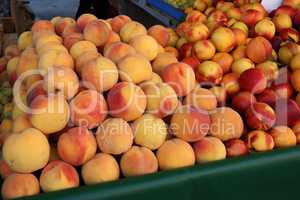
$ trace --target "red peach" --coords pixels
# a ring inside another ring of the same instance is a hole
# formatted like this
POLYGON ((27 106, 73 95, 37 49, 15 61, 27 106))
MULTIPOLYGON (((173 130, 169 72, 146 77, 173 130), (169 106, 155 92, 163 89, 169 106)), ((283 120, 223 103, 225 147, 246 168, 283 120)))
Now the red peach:
POLYGON ((103 55, 111 60, 116 63, 117 63, 121 60, 127 56, 136 54, 136 52, 134 48, 127 44, 122 42, 113 42, 115 43, 107 44, 104 48, 104 50, 103 55))
POLYGON ((272 46, 268 40, 263 37, 259 36, 250 41, 247 46, 246 53, 249 58, 254 62, 257 63, 261 63, 265 61, 272 56, 272 46))
MULTIPOLYGON (((193 48, 193 54, 200 60, 208 60, 212 58, 215 55, 216 49, 212 42, 208 40, 201 40, 194 43, 193 48)), ((186 56, 184 57, 188 57, 190 56, 186 56)))
POLYGON ((227 94, 232 95, 233 95, 240 91, 240 87, 238 82, 239 76, 239 74, 233 72, 231 73, 225 74, 222 79, 221 83, 222 87, 226 90, 227 94))
POLYGON ((76 23, 76 22, 73 18, 67 17, 63 18, 62 18, 56 22, 55 26, 55 30, 58 35, 62 36, 64 31, 66 27, 73 24, 74 26, 76 23))
POLYGON ((250 132, 247 137, 248 145, 248 147, 257 151, 263 152, 264 151, 272 150, 274 147, 274 141, 271 135, 263 131, 259 130, 255 130, 255 131, 250 132))
POLYGON ((257 94, 261 93, 267 86, 267 80, 265 76, 262 71, 263 70, 255 69, 249 69, 244 72, 243 72, 239 78, 239 84, 242 90, 244 90, 257 94))
POLYGON ((152 36, 160 45, 164 47, 167 46, 170 37, 166 27, 165 29, 164 25, 163 27, 162 25, 155 25, 151 27, 150 27, 148 31, 148 35, 152 36))
POLYGON ((263 13, 253 9, 248 9, 250 10, 246 10, 242 15, 242 18, 241 18, 243 22, 249 26, 254 26, 256 23, 264 18, 264 14, 263 13))
POLYGON ((84 34, 78 33, 72 33, 68 35, 64 38, 63 43, 66 48, 69 49, 73 46, 72 45, 80 41, 84 40, 83 35, 84 34))
POLYGON ((256 96, 258 102, 266 103, 267 104, 273 107, 273 105, 274 107, 278 97, 277 96, 276 92, 272 89, 265 89, 264 91, 256 96))
POLYGON ((223 71, 221 67, 218 63, 211 61, 206 61, 202 63, 196 68, 196 75, 198 82, 203 83, 209 83, 218 84, 221 82, 223 74, 223 71))
POLYGON ((92 21, 87 24, 83 31, 84 38, 89 41, 94 43, 97 47, 105 45, 107 41, 109 38, 111 31, 109 26, 103 22, 98 20, 94 20, 96 21, 92 21))
POLYGON ((240 113, 244 113, 252 104, 256 102, 256 100, 255 96, 251 93, 246 91, 243 91, 233 96, 232 101, 232 107, 237 111, 240 113))
POLYGON ((47 20, 39 20, 35 22, 34 23, 31 29, 31 30, 33 34, 38 34, 40 32, 54 32, 55 29, 53 24, 49 21, 47 20))
POLYGON ((179 54, 180 58, 184 58, 192 56, 193 51, 193 47, 194 43, 190 42, 183 44, 179 49, 179 54))
POLYGON ((291 28, 292 26, 292 20, 290 16, 286 14, 278 14, 274 16, 272 20, 276 27, 277 32, 278 31, 281 31, 282 29, 291 28))
POLYGON ((217 63, 221 66, 222 69, 224 74, 228 73, 230 70, 230 68, 233 62, 233 58, 230 54, 226 53, 216 53, 212 59, 212 61, 216 62, 217 63))
POLYGON ((199 59, 197 57, 193 56, 192 57, 188 57, 184 58, 181 62, 185 63, 187 64, 195 70, 198 66, 200 63, 199 59))
POLYGON ((87 14, 82 14, 77 20, 77 22, 76 22, 81 31, 83 31, 88 23, 92 21, 97 20, 97 17, 96 16, 92 14, 86 13, 87 14))
POLYGON ((280 36, 283 42, 284 41, 289 40, 296 43, 299 42, 299 34, 297 30, 293 28, 285 28, 287 29, 282 29, 279 34, 280 34, 280 36))
POLYGON ((226 148, 227 152, 227 156, 230 157, 234 157, 246 155, 249 153, 249 150, 247 145, 243 140, 239 139, 232 139, 234 140, 230 140, 225 143, 226 148))

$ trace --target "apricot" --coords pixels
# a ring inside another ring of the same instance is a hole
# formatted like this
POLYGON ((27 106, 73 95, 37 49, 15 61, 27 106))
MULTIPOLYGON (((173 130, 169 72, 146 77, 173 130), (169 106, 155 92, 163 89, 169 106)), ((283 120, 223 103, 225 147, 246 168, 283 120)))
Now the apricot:
POLYGON ((215 137, 205 137, 195 143, 194 142, 193 148, 195 152, 195 155, 197 163, 203 163, 215 161, 225 159, 226 157, 226 150, 225 146, 221 140, 215 137))
POLYGON ((184 105, 186 106, 180 106, 173 115, 171 121, 170 127, 174 134, 175 135, 180 138, 186 141, 190 142, 194 142, 199 140, 203 138, 208 133, 210 126, 210 122, 211 122, 207 111, 188 105, 184 105))
POLYGON ((132 125, 132 129, 133 131, 135 144, 145 147, 146 147, 152 150, 158 149, 164 142, 166 139, 168 133, 167 131, 167 127, 163 120, 151 114, 146 114, 135 120, 132 125))
POLYGON ((152 76, 152 70, 151 63, 144 57, 140 55, 131 55, 133 56, 128 56, 121 60, 118 64, 119 74, 122 81, 132 82, 136 84, 140 83, 144 81, 150 80, 152 76))
POLYGON ((1 192, 4 199, 12 199, 29 196, 36 195, 40 193, 39 181, 38 180, 34 175, 30 174, 25 174, 13 173, 6 178, 3 183, 1 192))
POLYGON ((193 47, 193 51, 196 56, 199 60, 208 60, 212 58, 215 54, 216 50, 215 46, 208 40, 200 40, 195 43, 193 47))
POLYGON ((240 138, 244 130, 244 126, 243 121, 241 117, 237 112, 232 109, 228 107, 219 107, 214 110, 210 115, 211 121, 210 131, 210 135, 218 138, 222 140, 223 141, 227 141, 231 139, 236 139, 240 138))
POLYGON ((247 144, 242 140, 240 139, 232 139, 234 140, 230 140, 225 143, 227 154, 228 157, 235 157, 239 156, 246 155, 250 152, 249 151, 247 144))
POLYGON ((161 25, 155 25, 151 27, 150 27, 148 31, 148 35, 152 36, 160 45, 164 47, 167 46, 168 43, 170 38, 169 33, 165 27, 161 25))
POLYGON ((271 57, 272 53, 272 46, 268 40, 263 37, 259 36, 251 40, 250 41, 247 45, 246 53, 249 58, 255 63, 261 63, 265 61, 271 57))
POLYGON ((83 33, 84 37, 84 39, 93 43, 98 47, 101 46, 105 45, 109 38, 111 31, 109 27, 103 22, 99 20, 95 20, 90 22, 85 26, 83 33))
POLYGON ((74 166, 79 166, 85 163, 89 160, 95 155, 97 148, 96 140, 92 133, 87 128, 81 127, 76 127, 70 129, 66 132, 59 136, 59 139, 57 145, 59 157, 66 162, 73 165, 74 166))
POLYGON ((110 20, 109 22, 112 28, 112 30, 116 32, 117 33, 119 33, 123 26, 127 23, 133 20, 129 19, 131 18, 125 15, 119 15, 115 17, 110 20))
POLYGON ((235 40, 235 36, 231 29, 224 27, 219 27, 213 32, 211 36, 211 40, 214 45, 219 52, 230 52, 235 46, 236 45, 235 40))
POLYGON ((157 172, 158 168, 158 163, 157 159, 152 151, 145 147, 132 146, 127 152, 123 154, 121 158, 120 165, 122 173, 125 177, 137 176, 142 175, 149 174, 157 172))
POLYGON ((215 109, 217 106, 217 99, 215 95, 209 90, 204 88, 198 87, 196 87, 186 96, 184 100, 184 104, 191 105, 197 108, 209 111, 215 109))
POLYGON ((255 97, 251 92, 246 91, 242 91, 237 94, 233 96, 232 100, 232 104, 231 104, 234 109, 240 113, 244 113, 252 104, 256 102, 256 98, 255 97))
POLYGON ((273 138, 274 139, 275 147, 280 148, 282 148, 296 146, 297 142, 297 139, 295 134, 292 129, 286 126, 277 126, 273 128, 272 128, 270 132, 270 134, 273 138))
POLYGON ((223 78, 221 82, 221 86, 225 89, 227 94, 229 95, 233 95, 240 91, 240 87, 238 81, 239 75, 237 73, 231 72, 233 73, 229 73, 223 76, 223 78))
POLYGON ((79 41, 73 44, 70 49, 70 53, 73 58, 74 59, 78 58, 81 54, 85 52, 90 51, 98 52, 98 51, 95 45, 91 42, 86 40, 81 40, 83 41, 79 41))
POLYGON ((98 153, 90 160, 83 165, 81 170, 81 174, 85 184, 88 185, 106 182, 111 181, 118 180, 120 175, 120 171, 119 166, 117 162, 114 157, 109 154, 103 153, 98 153))
POLYGON ((33 100, 30 105, 31 111, 32 112, 29 117, 30 121, 33 126, 34 127, 42 131, 43 133, 48 134, 54 133, 59 131, 63 129, 67 124, 69 120, 69 107, 67 102, 62 95, 52 95, 48 96, 40 95, 33 99, 33 100))
POLYGON ((152 63, 152 67, 153 71, 159 74, 161 74, 165 67, 166 67, 171 64, 176 63, 178 63, 178 61, 176 57, 169 53, 163 52, 165 53, 159 53, 155 59, 154 59, 152 63))
POLYGON ((40 176, 40 185, 42 189, 44 192, 48 192, 60 190, 77 187, 79 186, 79 176, 75 168, 69 164, 62 161, 53 161, 48 164, 42 171, 41 175, 40 176))
POLYGON ((118 71, 116 65, 110 60, 104 57, 99 56, 98 58, 91 61, 84 65, 84 70, 81 71, 81 75, 83 82, 84 86, 90 89, 93 89, 99 91, 97 92, 102 92, 107 91, 113 87, 118 81, 119 75, 118 76, 118 71))
POLYGON ((261 93, 267 86, 267 80, 262 70, 258 69, 249 69, 245 71, 244 71, 239 78, 239 84, 241 89, 244 90, 257 94, 261 93))
POLYGON ((105 120, 98 128, 96 133, 96 137, 97 143, 99 148, 102 152, 117 155, 122 154, 130 149, 133 143, 133 133, 131 128, 127 122, 120 118, 112 118, 105 120))
POLYGON ((212 61, 216 62, 217 63, 221 66, 222 69, 224 74, 228 73, 230 70, 232 64, 234 60, 232 56, 230 54, 226 53, 217 53, 212 57, 212 61))
POLYGON ((50 151, 50 146, 46 137, 43 133, 36 129, 32 128, 28 128, 20 133, 14 133, 9 136, 5 141, 3 145, 3 158, 8 165, 10 169, 15 172, 22 173, 30 173, 38 170, 43 168, 47 163, 49 159, 50 151))
POLYGON ((85 13, 81 15, 80 16, 77 20, 76 22, 78 27, 79 27, 81 31, 83 31, 87 25, 89 23, 93 21, 99 19, 94 15, 89 13, 85 13))
POLYGON ((273 139, 271 135, 261 130, 254 130, 256 131, 252 131, 248 134, 247 139, 248 147, 251 149, 253 149, 260 152, 272 150, 274 148, 275 144, 273 139))
POLYGON ((104 48, 104 50, 103 55, 111 60, 115 63, 117 63, 127 56, 131 55, 135 55, 136 54, 136 50, 131 46, 125 43, 119 42, 113 42, 115 43, 107 44, 104 48))
POLYGON ((269 129, 275 124, 276 118, 275 111, 269 105, 264 103, 257 102, 253 104, 247 109, 246 114, 247 123, 250 128, 261 130, 265 130, 265 131, 269 129))
POLYGON ((168 140, 160 147, 156 153, 157 158, 158 160, 159 168, 162 170, 168 170, 185 167, 194 165, 195 163, 195 155, 192 146, 188 143, 183 140, 176 138, 174 139, 168 140))
POLYGON ((218 84, 221 82, 223 74, 223 71, 220 65, 217 63, 213 61, 203 61, 196 69, 196 77, 199 83, 207 83, 218 84))
POLYGON ((275 26, 277 31, 281 31, 282 29, 291 28, 292 26, 292 20, 290 16, 286 14, 282 13, 280 14, 278 14, 274 16, 272 20, 275 26))
POLYGON ((120 31, 120 36, 122 41, 127 43, 133 38, 139 35, 145 35, 147 34, 147 30, 146 29, 143 25, 138 22, 134 21, 130 21, 123 26, 120 31))
POLYGON ((158 53, 158 47, 157 43, 153 37, 146 35, 140 35, 131 39, 129 44, 136 50, 136 52, 144 56, 150 61, 154 60, 156 57, 158 53))
POLYGON ((196 84, 196 81, 195 74, 192 68, 188 65, 184 63, 178 62, 180 63, 175 63, 171 64, 164 68, 161 75, 163 80, 167 83, 174 89, 178 96, 185 96, 193 90, 196 84))

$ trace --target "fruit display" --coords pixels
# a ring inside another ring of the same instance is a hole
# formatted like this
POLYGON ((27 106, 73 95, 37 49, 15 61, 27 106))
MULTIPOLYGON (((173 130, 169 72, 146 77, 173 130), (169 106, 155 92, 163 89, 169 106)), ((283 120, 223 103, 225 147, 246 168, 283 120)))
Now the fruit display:
POLYGON ((190 8, 186 9, 187 15, 186 20, 178 25, 175 30, 159 25, 155 25, 149 28, 125 15, 120 15, 110 19, 99 19, 91 14, 83 14, 77 20, 67 17, 55 17, 51 20, 37 20, 30 29, 19 36, 17 43, 7 47, 0 61, 0 67, 4 77, 0 90, 0 101, 2 112, 2 121, 0 127, 0 143, 2 147, 0 163, 0 174, 4 180, 1 191, 3 199, 10 199, 87 185, 97 184, 129 177, 138 176, 211 162, 276 149, 296 146, 300 141, 300 45, 299 41, 300 15, 300 0, 284 0, 282 6, 270 13, 256 0, 217 1, 209 0, 196 0, 190 8))

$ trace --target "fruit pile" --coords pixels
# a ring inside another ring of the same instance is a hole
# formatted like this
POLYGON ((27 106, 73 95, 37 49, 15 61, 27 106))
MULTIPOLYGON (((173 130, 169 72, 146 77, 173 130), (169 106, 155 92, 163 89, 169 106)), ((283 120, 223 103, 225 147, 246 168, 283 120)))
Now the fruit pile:
POLYGON ((194 5, 195 0, 164 0, 168 3, 175 7, 175 8, 184 9, 191 7, 194 5))
POLYGON ((160 170, 169 170, 248 154, 255 151, 267 151, 277 148, 293 147, 300 142, 300 50, 299 42, 300 9, 300 0, 284 0, 283 5, 268 15, 263 6, 257 2, 237 0, 233 2, 201 0, 195 10, 188 8, 186 21, 180 24, 175 31, 160 25, 151 26, 148 30, 141 24, 123 15, 107 20, 97 19, 94 15, 84 14, 75 21, 71 18, 55 17, 51 21, 41 20, 35 22, 30 30, 19 35, 17 44, 6 47, 3 68, 14 91, 13 102, 5 109, 12 113, 11 118, 2 122, 1 133, 2 157, 0 161, 0 173, 5 180, 2 187, 2 196, 6 199, 38 194, 42 191, 47 192, 77 187, 81 184, 93 184, 116 180, 121 178, 154 173, 160 170))

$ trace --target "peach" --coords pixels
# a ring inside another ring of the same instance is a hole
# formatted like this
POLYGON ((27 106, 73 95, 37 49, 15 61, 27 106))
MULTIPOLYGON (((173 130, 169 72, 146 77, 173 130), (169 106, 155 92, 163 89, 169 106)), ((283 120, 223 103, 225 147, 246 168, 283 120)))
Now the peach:
POLYGON ((270 40, 271 39, 274 37, 276 30, 276 28, 274 24, 270 19, 266 18, 258 22, 255 26, 255 34, 258 36, 262 36, 270 40))
POLYGON ((141 55, 131 55, 133 56, 128 56, 121 60, 118 64, 119 74, 122 81, 132 82, 136 84, 149 80, 152 78, 152 69, 151 64, 146 58, 141 55))
POLYGON ((1 192, 4 199, 12 199, 29 196, 36 195, 40 193, 40 188, 38 179, 33 175, 31 174, 25 174, 13 173, 6 178, 3 183, 1 192))
POLYGON ((0 174, 3 180, 5 179, 10 175, 14 173, 9 167, 7 163, 2 159, 0 161, 0 174))
POLYGON ((53 33, 46 33, 42 34, 35 38, 33 38, 33 44, 35 45, 36 49, 37 50, 38 50, 44 46, 45 45, 49 43, 53 43, 60 44, 62 43, 62 38, 57 35, 53 33))
POLYGON ((292 20, 290 16, 286 14, 282 13, 283 14, 278 14, 274 16, 272 20, 275 26, 277 31, 281 31, 282 29, 291 28, 292 26, 292 20))
POLYGON ((208 5, 207 4, 207 3, 201 0, 196 0, 193 5, 193 6, 195 9, 200 11, 203 12, 205 11, 208 5))
POLYGON ((232 139, 234 140, 230 140, 225 143, 227 154, 228 157, 235 157, 239 156, 246 155, 250 152, 249 151, 247 144, 242 140, 240 139, 232 139))
POLYGON ((25 48, 32 45, 32 32, 30 31, 26 31, 22 33, 19 37, 17 42, 18 44, 18 49, 21 50, 27 49, 25 48))
POLYGON ((105 45, 109 38, 111 32, 110 27, 103 22, 99 20, 96 20, 89 22, 85 27, 83 31, 84 39, 93 43, 98 47, 101 46, 105 45))
POLYGON ((64 95, 66 99, 70 99, 75 96, 78 91, 79 87, 79 80, 76 74, 72 69, 63 67, 54 67, 45 74, 43 82, 44 82, 44 87, 48 92, 52 93, 56 92, 60 92, 64 95))
POLYGON ((242 30, 248 37, 249 30, 247 25, 241 21, 238 21, 236 22, 230 26, 230 28, 235 29, 239 29, 242 30))
POLYGON ((232 107, 237 111, 240 113, 244 113, 252 104, 256 102, 256 100, 255 96, 251 93, 247 91, 243 91, 241 92, 240 92, 234 96, 233 95, 232 102, 232 107))
POLYGON ((179 54, 181 58, 189 57, 192 56, 194 43, 190 42, 184 44, 180 47, 179 52, 179 54))
POLYGON ((188 142, 193 142, 197 141, 201 139, 208 134, 208 133, 210 126, 210 118, 207 111, 188 105, 184 105, 186 106, 180 106, 173 115, 171 121, 170 127, 174 135, 188 142))
POLYGON ((207 19, 206 15, 205 15, 201 12, 197 10, 193 10, 187 14, 185 21, 192 24, 193 23, 202 23, 206 21, 207 19))
POLYGON ((69 36, 67 35, 70 35, 74 33, 81 33, 81 32, 78 26, 76 25, 78 24, 70 24, 68 25, 67 25, 64 29, 62 33, 62 37, 65 38, 69 36))
POLYGON ((95 15, 88 13, 84 13, 86 14, 83 14, 78 18, 76 22, 78 27, 79 27, 81 31, 83 31, 87 25, 89 23, 93 21, 98 19, 95 15))
POLYGON ((83 179, 85 184, 88 185, 106 182, 109 181, 113 181, 119 179, 120 173, 120 171, 118 163, 115 159, 114 157, 109 154, 103 153, 99 153, 94 157, 82 166, 81 173, 83 179))
POLYGON ((299 107, 295 101, 291 99, 278 99, 278 101, 276 103, 276 109, 277 113, 276 118, 276 125, 284 125, 293 126, 299 122, 300 122, 300 109, 299 107))
POLYGON ((97 52, 93 51, 87 51, 83 53, 75 60, 75 67, 77 74, 81 76, 81 72, 82 70, 85 66, 86 65, 90 62, 95 60, 101 55, 97 52))
POLYGON ((169 40, 167 46, 170 46, 175 47, 177 42, 179 38, 179 37, 175 31, 176 30, 174 30, 171 28, 167 28, 167 30, 169 34, 169 40))
POLYGON ((180 63, 175 63, 171 64, 164 68, 161 75, 163 80, 167 83, 174 89, 178 96, 185 96, 193 90, 196 84, 195 74, 192 68, 188 65, 184 63, 178 62, 180 63))
POLYGON ((184 100, 184 104, 191 105, 197 108, 209 111, 215 109, 217 106, 217 99, 215 95, 209 90, 204 88, 198 87, 196 87, 186 96, 184 100))
POLYGON ((236 49, 233 50, 231 54, 234 59, 234 61, 238 60, 242 58, 247 58, 246 53, 246 46, 244 45, 239 45, 241 46, 237 46, 236 49))
POLYGON ((165 53, 159 53, 155 59, 154 59, 152 63, 152 67, 153 71, 159 74, 161 74, 164 69, 165 68, 169 65, 175 63, 179 62, 178 61, 176 57, 169 53, 163 52, 165 53))
POLYGON ((244 71, 239 78, 239 84, 241 89, 244 90, 257 94, 261 93, 267 86, 267 80, 262 70, 258 69, 249 69, 245 71, 244 71))
POLYGON ((236 73, 240 75, 245 71, 249 69, 255 68, 255 65, 254 64, 250 59, 246 58, 242 58, 235 60, 232 65, 231 68, 232 72, 236 73))
POLYGON ((125 177, 137 176, 141 175, 150 174, 158 171, 158 163, 157 159, 152 151, 145 147, 132 146, 130 150, 123 154, 121 158, 120 165, 122 173, 125 177))
POLYGON ((38 49, 36 49, 37 54, 40 56, 45 53, 52 50, 59 51, 63 51, 67 53, 68 53, 68 51, 62 44, 54 42, 49 42, 51 43, 47 43, 40 48, 38 49))
POLYGON ((63 33, 66 27, 73 24, 76 24, 76 22, 73 18, 67 17, 63 17, 65 18, 62 18, 55 23, 55 30, 58 35, 63 35, 63 33))
POLYGON ((56 16, 54 17, 50 20, 53 25, 55 26, 56 23, 61 19, 63 18, 60 16, 56 16))
POLYGON ((250 41, 247 45, 246 53, 249 58, 254 62, 257 63, 261 63, 265 61, 271 57, 272 53, 272 46, 268 40, 263 37, 259 36, 250 41))
POLYGON ((81 127, 76 127, 70 129, 66 132, 60 135, 59 138, 57 145, 59 157, 64 161, 74 166, 79 166, 85 163, 89 160, 96 154, 97 146, 96 140, 92 132, 90 132, 87 128, 81 127))
POLYGON ((67 102, 62 95, 52 95, 48 96, 38 96, 32 101, 30 105, 31 111, 32 112, 29 118, 33 127, 34 127, 42 131, 43 133, 48 134, 54 133, 59 131, 63 129, 67 124, 69 120, 69 107, 67 102))
MULTIPOLYGON (((159 83, 163 83, 162 79, 161 78, 158 74, 153 72, 152 74, 152 78, 148 81, 151 82, 152 82, 156 84, 159 83)), ((141 82, 141 85, 145 83, 144 81, 142 84, 141 82)))
POLYGON ((198 66, 199 64, 200 66, 200 62, 198 58, 194 56, 190 57, 187 57, 181 60, 181 62, 182 62, 189 65, 191 67, 195 70, 198 66))
POLYGON ((155 116, 163 118, 169 115, 174 113, 178 105, 178 101, 176 93, 172 87, 165 83, 158 83, 156 84, 152 82, 150 83, 145 83, 142 87, 147 99, 147 104, 146 109, 147 113, 150 113, 155 115, 155 116))
POLYGON ((255 150, 260 152, 272 150, 274 147, 275 146, 274 141, 271 135, 263 131, 259 130, 254 130, 256 131, 252 131, 248 134, 247 139, 248 147, 255 150))
POLYGON ((265 89, 263 92, 257 95, 257 101, 260 102, 265 103, 273 107, 273 105, 274 107, 278 97, 277 96, 276 92, 272 89, 265 89))
POLYGON ((176 44, 176 48, 179 49, 186 43, 188 43, 188 40, 184 37, 180 37, 182 38, 179 38, 176 44))
POLYGON ((300 123, 299 122, 295 124, 292 128, 292 130, 296 136, 297 142, 298 145, 300 141, 300 123))
POLYGON ((234 7, 226 11, 226 13, 229 19, 231 19, 240 20, 242 16, 242 14, 241 9, 237 7, 234 7))
POLYGON ((232 109, 228 107, 219 107, 214 110, 210 115, 211 121, 210 131, 210 135, 218 138, 222 140, 222 141, 226 141, 232 139, 236 139, 240 138, 244 130, 244 126, 243 121, 241 117, 237 112, 232 109))
POLYGON ((289 40, 297 43, 298 41, 299 43, 299 34, 297 30, 293 28, 289 28, 285 29, 282 29, 279 34, 282 40, 284 41, 289 40))
POLYGON ((249 9, 244 12, 243 13, 241 19, 244 23, 251 27, 252 26, 253 26, 263 19, 264 18, 264 14, 263 13, 258 11, 259 10, 249 9))
POLYGON ((136 54, 136 53, 135 49, 131 46, 127 44, 120 42, 113 42, 115 43, 107 44, 104 48, 104 50, 103 55, 111 60, 115 63, 117 63, 127 56, 136 54))
POLYGON ((4 53, 4 55, 7 60, 9 60, 20 55, 21 53, 21 52, 18 47, 18 46, 14 44, 10 44, 12 45, 9 45, 5 48, 4 53))
POLYGON ((224 87, 218 86, 212 86, 214 87, 210 88, 210 91, 215 95, 219 106, 221 106, 225 105, 225 104, 227 100, 227 96, 226 89, 224 87))
POLYGON ((200 40, 195 43, 193 47, 193 52, 196 57, 200 60, 208 60, 212 58, 215 54, 216 50, 215 46, 208 40, 200 40))
POLYGON ((115 17, 110 20, 110 22, 109 22, 112 28, 112 30, 116 32, 117 33, 119 33, 123 26, 127 23, 133 20, 129 19, 131 18, 125 15, 119 15, 115 17))
POLYGON ((116 42, 120 42, 121 40, 120 36, 115 32, 113 31, 111 31, 110 36, 109 34, 108 40, 107 40, 105 45, 116 42))
POLYGON ((203 40, 208 38, 209 34, 209 30, 207 26, 205 24, 201 23, 196 23, 194 24, 190 24, 187 29, 184 33, 185 38, 190 42, 195 42, 199 40, 203 40))
POLYGON ((43 82, 39 82, 41 83, 37 83, 30 88, 28 89, 26 98, 25 102, 22 103, 29 105, 30 105, 33 100, 37 97, 39 96, 43 96, 47 95, 47 91, 45 90, 43 86, 43 82))
POLYGON ((139 36, 132 38, 129 44, 136 50, 136 52, 144 56, 150 61, 154 60, 156 57, 158 53, 158 45, 156 41, 153 37, 146 35, 139 35, 139 36))
POLYGON ((64 38, 63 43, 66 48, 70 50, 70 49, 73 45, 74 44, 80 41, 84 40, 83 35, 84 34, 78 33, 72 33, 68 35, 64 38))
POLYGON ((298 54, 297 54, 294 56, 292 58, 290 62, 290 68, 294 71, 298 70, 299 68, 300 70, 300 53, 298 54))
POLYGON ((98 128, 96 133, 96 137, 97 143, 99 148, 102 152, 117 155, 122 154, 130 149, 133 143, 133 133, 131 128, 127 122, 120 118, 112 118, 105 120, 98 128))
POLYGON ((110 115, 114 117, 118 117, 122 118, 127 121, 131 121, 136 119, 140 117, 144 112, 146 108, 147 101, 146 96, 140 87, 137 86, 132 83, 126 82, 120 82, 113 86, 113 87, 109 92, 107 98, 107 102, 109 107, 110 115))
POLYGON ((113 87, 118 81, 118 77, 119 77, 117 68, 115 64, 107 58, 98 56, 98 58, 93 60, 89 62, 84 66, 84 70, 81 71, 81 77, 83 81, 84 86, 90 89, 93 89, 99 91, 97 92, 102 92, 107 91, 113 87))
POLYGON ((282 4, 288 6, 290 6, 294 8, 299 8, 300 6, 300 1, 298 0, 283 0, 282 4))
POLYGON ((169 33, 165 27, 161 25, 155 25, 151 27, 150 27, 148 31, 148 35, 152 36, 160 45, 164 47, 167 46, 168 43, 170 38, 169 33))
POLYGON ((41 32, 53 32, 54 34, 55 28, 54 26, 50 21, 46 20, 39 20, 35 22, 34 23, 32 26, 31 30, 33 34, 37 34, 41 32))
POLYGON ((277 79, 279 73, 278 70, 278 66, 276 62, 272 61, 266 61, 262 63, 261 63, 256 66, 256 69, 258 69, 262 70, 267 80, 268 81, 272 81, 277 79))
POLYGON ((19 116, 14 120, 12 129, 13 133, 16 133, 21 132, 29 128, 32 128, 32 124, 31 124, 29 119, 27 115, 24 114, 19 116))
POLYGON ((108 110, 106 102, 102 94, 101 94, 94 90, 84 90, 79 93, 71 100, 70 104, 71 118, 71 122, 77 126, 86 127, 90 129, 92 129, 99 126, 101 123, 106 117, 108 110))
POLYGON ((51 50, 46 52, 39 57, 39 64, 38 62, 39 69, 47 71, 50 68, 57 67, 61 67, 73 69, 74 67, 74 63, 73 59, 70 54, 67 53, 63 51, 59 51, 51 50))
POLYGON ((78 58, 81 54, 87 51, 91 51, 98 52, 98 51, 95 45, 91 42, 86 40, 81 40, 83 41, 79 41, 73 44, 70 49, 70 53, 73 58, 74 59, 78 58))
POLYGON ((20 57, 18 56, 19 57, 15 57, 11 59, 7 62, 6 58, 4 57, 2 57, 1 61, 2 65, 1 63, 2 66, 0 67, 4 70, 6 69, 8 76, 10 77, 14 74, 12 73, 16 73, 16 71, 20 57))
POLYGON ((133 38, 139 35, 143 35, 147 34, 147 30, 146 29, 143 25, 138 22, 134 21, 130 21, 123 26, 120 31, 120 36, 122 41, 127 43, 133 38))
POLYGON ((299 107, 300 105, 300 93, 298 93, 295 98, 295 100, 299 107))
POLYGON ((246 114, 247 123, 249 127, 254 129, 263 130, 265 131, 271 128, 275 123, 276 119, 276 115, 274 110, 268 104, 264 103, 263 103, 258 102, 254 103, 247 109, 246 114))
POLYGON ((223 71, 221 67, 218 63, 211 61, 203 61, 196 69, 196 77, 199 83, 207 83, 218 84, 221 82, 223 74, 223 71))
POLYGON ((235 40, 235 36, 231 29, 224 27, 219 27, 213 32, 211 36, 211 40, 214 45, 219 52, 228 52, 232 50, 235 46, 236 44, 235 40))
POLYGON ((185 21, 177 25, 177 26, 175 30, 177 34, 181 37, 184 37, 185 35, 190 29, 191 24, 185 21))
POLYGON ((40 176, 40 185, 42 189, 44 192, 48 192, 60 190, 77 187, 79 186, 79 176, 75 168, 69 164, 66 163, 62 161, 53 161, 48 164, 42 171, 41 175, 40 176))
POLYGON ((291 75, 291 82, 294 89, 298 92, 300 91, 300 79, 299 81, 300 70, 295 70, 291 75))
POLYGON ((233 62, 233 58, 230 54, 226 53, 217 53, 213 56, 212 61, 213 61, 217 63, 221 66, 222 69, 224 74, 228 73, 230 70, 230 68, 233 62))
POLYGON ((289 64, 291 60, 293 57, 294 56, 300 53, 300 45, 297 44, 292 42, 289 42, 281 46, 278 52, 279 60, 284 64, 289 64))
POLYGON ((161 45, 159 45, 159 48, 158 53, 165 53, 163 52, 169 53, 176 57, 177 58, 179 58, 180 54, 179 56, 179 51, 174 47, 170 47, 168 46, 164 48, 163 49, 161 45))
POLYGON ((197 163, 205 163, 214 161, 221 160, 226 158, 226 150, 225 146, 221 140, 215 137, 205 137, 195 143, 194 142, 193 148, 195 152, 195 155, 197 163))
POLYGON ((133 122, 132 127, 133 133, 135 137, 134 139, 135 143, 135 144, 148 148, 152 150, 158 149, 164 142, 166 139, 168 133, 167 131, 167 127, 163 120, 151 114, 145 114, 133 122))
POLYGON ((225 12, 221 10, 217 9, 213 11, 208 17, 207 22, 213 22, 217 24, 226 24, 226 23, 228 20, 228 18, 225 12))
POLYGON ((242 30, 238 29, 232 29, 233 34, 234 32, 235 37, 236 45, 244 45, 247 41, 247 37, 246 32, 245 34, 242 30))
POLYGON ((270 132, 270 134, 273 138, 274 139, 275 147, 279 148, 290 147, 295 146, 297 143, 297 139, 295 134, 292 129, 286 126, 275 126, 277 127, 272 128, 270 132))
POLYGON ((295 18, 296 11, 297 13, 296 9, 291 6, 287 5, 282 5, 276 9, 274 13, 274 16, 278 14, 287 14, 293 18, 294 16, 295 18))
POLYGON ((223 76, 223 77, 221 82, 222 88, 223 86, 226 91, 228 95, 233 95, 240 91, 240 87, 238 82, 239 76, 237 73, 231 72, 233 73, 229 73, 223 76))
POLYGON ((10 169, 15 172, 24 173, 30 173, 38 170, 43 168, 47 163, 49 159, 50 151, 50 146, 46 137, 43 133, 38 130, 33 128, 30 128, 25 130, 20 133, 14 133, 9 136, 5 141, 3 145, 3 158, 8 165, 10 169), (17 146, 19 148, 14 148, 17 146))
POLYGON ((183 140, 175 138, 175 139, 168 140, 160 147, 156 153, 157 158, 158 160, 159 168, 162 170, 168 170, 185 167, 194 165, 195 163, 195 157, 193 149, 191 145, 183 140))

